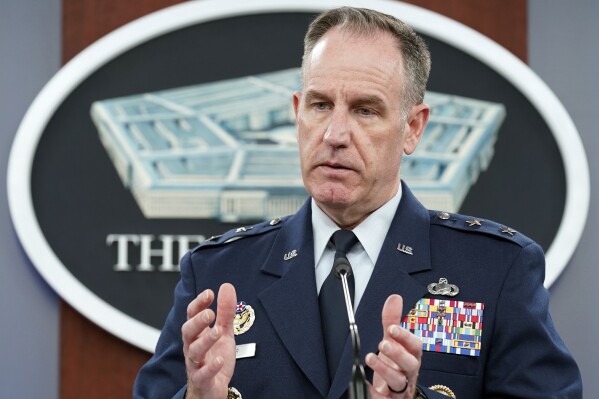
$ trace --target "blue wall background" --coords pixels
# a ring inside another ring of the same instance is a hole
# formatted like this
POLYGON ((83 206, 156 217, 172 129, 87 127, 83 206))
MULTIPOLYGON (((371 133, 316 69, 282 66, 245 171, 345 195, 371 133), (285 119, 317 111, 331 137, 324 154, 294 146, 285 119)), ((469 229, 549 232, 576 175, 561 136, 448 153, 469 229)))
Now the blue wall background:
POLYGON ((0 398, 39 398, 56 399, 58 395, 59 371, 59 299, 35 270, 24 253, 14 231, 8 209, 6 189, 6 174, 9 151, 19 123, 28 107, 42 87, 60 67, 61 51, 61 0, 0 0, 0 320, 0 398))
POLYGON ((599 54, 597 40, 599 36, 599 3, 595 0, 581 0, 574 2, 566 2, 559 0, 529 0, 529 65, 551 88, 564 105, 577 127, 586 151, 589 164, 591 184, 591 197, 589 215, 580 243, 568 266, 551 288, 551 311, 558 330, 575 357, 582 371, 585 397, 590 398, 598 397, 599 387, 599 366, 596 339, 599 335, 599 319, 593 315, 597 296, 596 283, 599 279, 598 245, 599 229, 599 215, 596 211, 599 206, 598 190, 599 186, 599 136, 597 132, 597 111, 599 107, 599 79, 596 74, 599 69, 599 54))
MULTIPOLYGON (((6 189, 6 171, 9 151, 18 125, 29 105, 42 87, 60 67, 61 49, 61 0, 0 0, 0 289, 0 398, 58 398, 59 364, 59 299, 34 269, 19 244, 9 216, 6 189)), ((569 265, 551 289, 552 298, 551 309, 558 329, 581 367, 587 398, 599 391, 599 366, 596 360, 597 349, 595 337, 599 336, 599 322, 595 308, 599 270, 597 266, 596 238, 599 233, 599 215, 595 210, 599 204, 596 193, 599 181, 599 136, 596 132, 596 113, 599 108, 599 80, 596 75, 599 70, 599 54, 597 50, 599 2, 592 0, 580 0, 574 3, 557 0, 529 0, 529 64, 558 96, 574 120, 586 149, 591 171, 591 207, 587 224, 581 241, 569 265)))

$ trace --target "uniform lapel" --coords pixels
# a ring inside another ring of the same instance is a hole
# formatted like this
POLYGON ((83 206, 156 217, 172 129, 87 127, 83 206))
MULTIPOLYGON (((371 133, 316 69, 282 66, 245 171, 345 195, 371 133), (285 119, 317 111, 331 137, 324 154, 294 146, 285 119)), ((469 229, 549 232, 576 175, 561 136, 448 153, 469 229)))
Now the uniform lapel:
MULTIPOLYGON (((383 245, 372 275, 356 312, 356 320, 360 335, 362 364, 366 354, 370 352, 378 353, 378 345, 382 338, 381 312, 385 301, 390 294, 398 294, 402 296, 404 302, 403 315, 405 316, 417 301, 427 293, 427 287, 415 280, 410 274, 431 269, 431 264, 429 234, 430 222, 429 213, 416 199, 407 187, 402 184, 402 198, 383 245), (397 245, 404 245, 412 248, 412 255, 399 251, 397 245)), ((348 338, 341 360, 339 368, 331 387, 328 398, 339 398, 347 388, 351 377, 352 353, 351 342, 348 338)))
POLYGON ((302 371, 325 398, 329 390, 329 383, 322 333, 315 278, 313 239, 311 220, 310 201, 307 201, 297 214, 284 221, 270 253, 261 271, 281 278, 258 295, 278 335, 293 359, 302 371), (295 249, 298 255, 287 260, 283 257, 295 249))

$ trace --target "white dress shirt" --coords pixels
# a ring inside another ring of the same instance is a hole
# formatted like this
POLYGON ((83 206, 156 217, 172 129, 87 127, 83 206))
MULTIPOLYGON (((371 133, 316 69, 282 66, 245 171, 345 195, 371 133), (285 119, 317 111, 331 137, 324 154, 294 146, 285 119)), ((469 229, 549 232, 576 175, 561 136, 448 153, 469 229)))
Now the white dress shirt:
MULTIPOLYGON (((347 254, 348 259, 352 267, 355 281, 354 312, 358 306, 369 280, 377 260, 385 238, 400 201, 402 193, 400 186, 395 196, 382 206, 371 214, 352 230, 359 241, 347 254)), ((318 207, 313 198, 311 201, 313 233, 314 237, 315 273, 318 292, 331 270, 333 264, 335 252, 330 240, 333 233, 341 228, 318 207)))

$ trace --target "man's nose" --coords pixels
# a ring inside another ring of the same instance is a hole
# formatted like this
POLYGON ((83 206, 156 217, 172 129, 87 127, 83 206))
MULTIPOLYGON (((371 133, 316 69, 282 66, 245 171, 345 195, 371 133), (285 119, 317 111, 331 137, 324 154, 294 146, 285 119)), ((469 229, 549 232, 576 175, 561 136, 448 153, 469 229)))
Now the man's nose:
POLYGON ((324 142, 333 147, 341 147, 346 146, 350 143, 351 139, 350 119, 347 112, 338 108, 333 111, 326 131, 323 138, 324 142))

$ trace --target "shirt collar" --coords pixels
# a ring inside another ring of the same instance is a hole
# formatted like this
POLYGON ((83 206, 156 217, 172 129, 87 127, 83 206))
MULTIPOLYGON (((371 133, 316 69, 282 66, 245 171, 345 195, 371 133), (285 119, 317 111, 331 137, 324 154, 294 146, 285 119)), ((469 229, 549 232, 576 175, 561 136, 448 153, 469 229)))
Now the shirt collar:
MULTIPOLYGON (((371 214, 357 226, 353 230, 373 264, 376 264, 380 251, 402 196, 402 190, 400 184, 396 195, 386 203, 371 214)), ((331 237, 334 232, 339 229, 335 222, 326 215, 318 206, 313 198, 311 199, 313 232, 314 238, 314 248, 315 264, 318 264, 331 237)))

